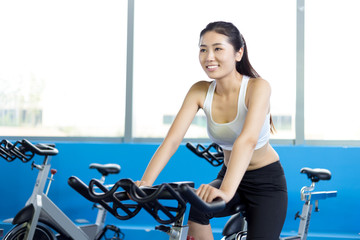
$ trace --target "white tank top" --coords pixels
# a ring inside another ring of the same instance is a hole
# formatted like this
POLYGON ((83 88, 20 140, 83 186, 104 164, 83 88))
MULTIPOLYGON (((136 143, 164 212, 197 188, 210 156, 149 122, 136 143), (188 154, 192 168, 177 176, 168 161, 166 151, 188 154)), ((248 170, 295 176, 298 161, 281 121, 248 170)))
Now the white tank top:
MULTIPOLYGON (((214 142, 221 146, 225 150, 232 150, 233 145, 235 141, 240 134, 243 128, 248 109, 245 104, 245 98, 248 82, 250 78, 249 76, 243 76, 242 82, 239 93, 237 114, 234 120, 228 123, 224 123, 220 124, 213 121, 211 112, 213 97, 215 91, 216 85, 216 81, 214 81, 210 84, 204 103, 203 109, 207 118, 207 131, 210 139, 214 142)), ((258 141, 255 150, 260 148, 266 144, 269 140, 270 136, 270 113, 268 113, 260 133, 258 141)))

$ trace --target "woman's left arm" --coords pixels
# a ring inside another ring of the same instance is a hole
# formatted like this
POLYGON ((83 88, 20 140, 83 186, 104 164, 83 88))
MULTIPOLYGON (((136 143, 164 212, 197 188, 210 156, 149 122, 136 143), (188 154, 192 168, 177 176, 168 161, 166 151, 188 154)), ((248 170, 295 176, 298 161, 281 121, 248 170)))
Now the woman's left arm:
POLYGON ((249 82, 247 92, 247 100, 246 104, 248 108, 248 112, 244 124, 243 129, 241 133, 234 143, 228 164, 226 173, 221 186, 219 190, 208 185, 201 185, 197 192, 200 197, 205 201, 210 202, 215 198, 220 197, 227 202, 232 199, 249 165, 263 125, 270 108, 270 101, 271 89, 269 83, 261 78, 253 79, 249 82))

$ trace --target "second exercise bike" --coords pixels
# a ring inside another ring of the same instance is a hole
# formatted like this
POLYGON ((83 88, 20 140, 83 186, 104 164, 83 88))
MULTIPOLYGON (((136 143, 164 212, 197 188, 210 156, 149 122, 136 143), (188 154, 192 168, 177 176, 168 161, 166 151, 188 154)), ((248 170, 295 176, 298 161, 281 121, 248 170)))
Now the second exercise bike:
MULTIPOLYGON (((58 151, 53 144, 34 144, 25 139, 14 143, 5 140, 1 141, 0 148, 0 156, 9 162, 19 159, 25 164, 37 156, 44 158, 41 164, 32 163, 31 168, 39 171, 31 196, 26 203, 24 208, 20 210, 12 220, 13 228, 4 236, 3 240, 98 240, 103 239, 122 240, 124 236, 120 229, 113 225, 105 225, 105 220, 107 212, 99 205, 94 206, 98 209, 96 221, 94 224, 86 224, 80 225, 72 221, 51 200, 48 196, 50 185, 56 170, 52 169, 50 163, 51 157, 57 155, 58 151), (111 237, 106 236, 111 232, 111 237), (51 177, 48 176, 51 171, 51 177)), ((99 181, 104 185, 105 177, 110 174, 116 174, 120 172, 120 166, 116 164, 91 164, 90 168, 98 170, 102 176, 99 181)))

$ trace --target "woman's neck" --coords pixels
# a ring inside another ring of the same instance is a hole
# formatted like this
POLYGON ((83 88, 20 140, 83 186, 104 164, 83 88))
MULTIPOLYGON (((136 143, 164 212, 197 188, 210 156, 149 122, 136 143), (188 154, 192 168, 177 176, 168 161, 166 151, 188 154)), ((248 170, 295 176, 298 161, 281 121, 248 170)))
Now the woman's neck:
POLYGON ((219 95, 226 95, 231 94, 231 93, 236 91, 237 92, 239 91, 243 77, 243 75, 242 75, 236 71, 234 75, 228 76, 225 78, 220 79, 216 79, 216 93, 219 95))

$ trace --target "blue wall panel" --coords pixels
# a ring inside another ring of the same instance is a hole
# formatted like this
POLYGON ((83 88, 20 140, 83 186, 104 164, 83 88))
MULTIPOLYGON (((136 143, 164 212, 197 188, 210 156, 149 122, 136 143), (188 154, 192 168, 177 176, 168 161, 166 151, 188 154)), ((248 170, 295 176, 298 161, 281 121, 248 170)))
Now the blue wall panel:
MULTIPOLYGON (((297 231, 298 223, 294 218, 296 212, 301 211, 302 203, 300 199, 300 188, 309 183, 305 176, 299 173, 302 167, 321 168, 328 168, 333 174, 332 181, 317 183, 317 190, 338 190, 338 197, 319 202, 320 212, 312 215, 310 230, 313 233, 346 234, 357 237, 360 232, 360 147, 326 147, 304 146, 274 146, 279 154, 284 168, 288 183, 289 201, 288 214, 284 228, 285 233, 297 231)), ((120 175, 108 177, 108 184, 122 178, 140 179, 143 172, 148 162, 159 144, 128 144, 94 143, 61 143, 57 144, 60 154, 52 158, 52 166, 58 170, 49 194, 50 198, 72 219, 84 218, 91 220, 95 220, 95 211, 91 209, 91 203, 84 199, 67 185, 67 179, 72 175, 76 175, 86 183, 92 178, 100 175, 96 171, 88 168, 90 163, 119 163, 122 168, 120 175)), ((31 162, 24 164, 17 160, 10 163, 0 159, 0 178, 2 182, 0 186, 0 220, 12 217, 17 211, 23 207, 26 200, 30 194, 37 174, 36 170, 31 171, 31 162)), ((211 166, 203 160, 196 157, 182 145, 156 181, 158 183, 169 181, 194 181, 197 187, 201 183, 212 181, 219 169, 211 166)), ((108 221, 120 226, 153 228, 157 223, 143 211, 141 214, 126 222, 118 220, 109 215, 108 221)), ((221 229, 227 219, 217 219, 212 221, 214 229, 221 229)), ((40 163, 40 157, 34 160, 40 163)))

